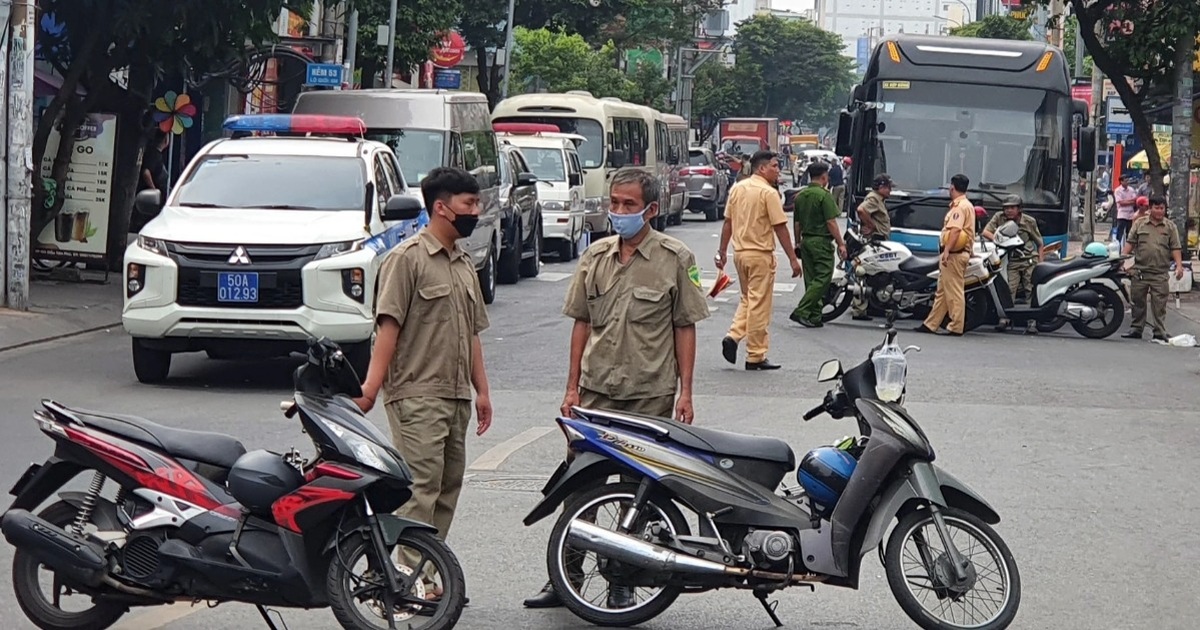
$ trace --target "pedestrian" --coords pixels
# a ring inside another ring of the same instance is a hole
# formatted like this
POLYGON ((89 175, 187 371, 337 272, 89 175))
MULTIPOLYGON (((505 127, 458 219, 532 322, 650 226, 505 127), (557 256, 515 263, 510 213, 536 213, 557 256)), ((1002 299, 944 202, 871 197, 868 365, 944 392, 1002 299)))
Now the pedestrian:
MULTIPOLYGON (((872 182, 872 189, 857 209, 857 217, 860 224, 860 233, 866 242, 886 240, 890 238, 890 216, 885 202, 892 192, 893 181, 887 173, 879 173, 872 182)), ((864 294, 859 294, 852 300, 852 319, 859 321, 872 321, 868 311, 869 302, 864 294)))
POLYGON ((365 413, 371 409, 381 391, 394 444, 412 472, 412 498, 398 511, 401 516, 433 525, 444 540, 450 529, 462 486, 466 462, 465 437, 472 414, 472 385, 475 391, 474 407, 478 422, 476 435, 483 435, 492 424, 493 412, 479 335, 489 324, 478 279, 469 254, 457 245, 458 240, 470 236, 478 223, 480 208, 480 188, 474 176, 461 168, 436 167, 422 180, 421 189, 431 223, 387 254, 380 268, 376 336, 362 398, 355 400, 365 413))
POLYGON ((952 336, 962 336, 964 332, 966 311, 964 285, 966 269, 969 261, 975 236, 975 226, 976 218, 974 208, 967 199, 966 192, 969 188, 969 178, 962 174, 956 174, 951 179, 950 194, 951 200, 949 209, 945 217, 940 239, 939 279, 932 310, 924 322, 914 330, 920 332, 936 334, 946 317, 951 318, 947 329, 952 336))
POLYGON ((845 196, 845 171, 839 160, 833 160, 829 169, 829 184, 839 215, 844 212, 845 196))
POLYGON ((753 175, 752 168, 749 156, 741 152, 738 157, 738 166, 737 175, 735 183, 748 179, 753 175))
POLYGON ((170 137, 166 132, 156 129, 144 148, 142 158, 140 175, 138 179, 138 192, 145 190, 156 190, 160 193, 158 206, 152 215, 145 215, 135 207, 132 212, 129 229, 129 233, 137 233, 151 220, 155 218, 161 209, 169 192, 167 183, 168 177, 168 171, 165 161, 164 152, 170 144, 170 137))
MULTIPOLYGON (((1002 210, 994 215, 983 229, 983 236, 990 240, 995 240, 997 230, 1003 225, 1011 221, 1017 225, 1017 235, 1023 242, 1022 248, 1009 252, 1007 260, 1007 281, 1015 302, 1031 302, 1033 297, 1032 276, 1035 265, 1043 260, 1044 239, 1034 218, 1022 212, 1022 199, 1017 195, 1009 195, 1004 199, 1002 210)), ((1038 334, 1036 322, 1030 318, 1025 329, 1027 334, 1038 334)), ((1002 321, 997 329, 1006 330, 1008 322, 1002 321)))
POLYGON ((1153 340, 1167 342, 1169 337, 1165 324, 1169 280, 1168 276, 1170 263, 1174 262, 1176 280, 1182 279, 1184 272, 1179 234, 1174 222, 1166 221, 1166 201, 1162 196, 1151 196, 1148 215, 1136 221, 1131 228, 1123 249, 1123 255, 1133 255, 1131 290, 1132 310, 1133 321, 1130 330, 1122 337, 1141 340, 1146 321, 1147 307, 1147 293, 1149 296, 1153 340))
MULTIPOLYGON (((649 226, 659 211, 658 178, 638 169, 621 169, 610 182, 610 217, 616 234, 593 243, 581 257, 567 291, 563 313, 573 319, 566 392, 559 412, 570 417, 574 406, 673 418, 688 425, 694 421, 693 377, 696 349, 696 324, 710 316, 694 255, 684 243, 649 226)), ((540 593, 523 601, 527 608, 561 607, 562 601, 549 581, 540 593)), ((629 588, 610 586, 610 608, 625 608, 633 594, 629 588)))
POLYGON ((1139 195, 1137 191, 1131 184, 1131 178, 1129 174, 1124 173, 1119 177, 1120 185, 1113 193, 1117 209, 1116 213, 1115 240, 1120 243, 1124 243, 1126 236, 1136 214, 1136 200, 1139 195))
POLYGON ((796 195, 794 214, 794 231, 802 266, 806 271, 805 280, 806 292, 790 316, 790 320, 810 328, 818 328, 823 326, 821 315, 836 261, 834 254, 835 242, 838 256, 844 260, 848 255, 837 221, 840 213, 832 195, 827 188, 829 183, 829 166, 822 162, 815 162, 806 169, 810 184, 796 195))
POLYGON ((775 370, 781 367, 767 360, 770 321, 776 270, 776 240, 783 248, 791 265, 793 278, 801 276, 802 269, 787 229, 787 219, 777 187, 780 171, 772 151, 758 151, 750 161, 755 175, 730 191, 716 262, 718 269, 725 269, 728 245, 733 244, 735 265, 741 290, 741 298, 731 326, 722 342, 723 357, 731 364, 736 363, 738 346, 743 339, 747 341, 746 370, 775 370))

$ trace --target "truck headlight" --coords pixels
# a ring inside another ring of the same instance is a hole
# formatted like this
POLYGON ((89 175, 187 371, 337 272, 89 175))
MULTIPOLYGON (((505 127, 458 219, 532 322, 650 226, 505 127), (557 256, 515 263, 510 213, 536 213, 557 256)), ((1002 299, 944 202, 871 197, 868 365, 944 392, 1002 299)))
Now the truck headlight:
POLYGON ((564 210, 565 206, 563 202, 559 201, 543 201, 542 204, 543 210, 549 211, 560 212, 564 210))
POLYGON ((354 240, 334 243, 330 243, 323 245, 316 255, 314 260, 320 260, 338 256, 354 252, 362 248, 362 240, 354 240))
POLYGON ((167 256, 166 242, 158 239, 139 235, 137 241, 138 247, 148 252, 163 256, 167 256))

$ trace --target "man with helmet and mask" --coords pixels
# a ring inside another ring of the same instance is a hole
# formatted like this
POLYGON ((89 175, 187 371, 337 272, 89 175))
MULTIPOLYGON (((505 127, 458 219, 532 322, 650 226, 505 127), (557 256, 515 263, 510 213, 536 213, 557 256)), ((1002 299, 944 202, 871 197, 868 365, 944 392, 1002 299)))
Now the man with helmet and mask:
MULTIPOLYGON (((566 294, 563 314, 575 321, 571 335, 566 391, 559 413, 570 418, 573 406, 666 417, 691 425, 693 419, 692 387, 696 350, 696 324, 710 316, 694 255, 684 243, 650 227, 650 222, 659 214, 658 178, 640 169, 621 169, 610 181, 610 220, 616 235, 599 240, 590 246, 581 257, 566 294)), ((549 581, 541 591, 523 602, 527 608, 561 607, 561 599, 549 581)), ((616 584, 609 588, 609 608, 632 606, 633 590, 616 584)), ((583 558, 579 553, 579 563, 567 567, 575 580, 583 558)))
MULTIPOLYGON (((1019 237, 1025 244, 1021 249, 1009 253, 1008 261, 1008 283, 1016 302, 1028 301, 1032 294, 1032 273, 1035 266, 1042 258, 1041 252, 1044 245, 1043 237, 1035 219, 1023 213, 1021 196, 1009 195, 1004 200, 1002 210, 994 215, 983 229, 983 236, 990 240, 995 240, 997 230, 1009 221, 1016 222, 1019 237)), ((1037 331, 1035 326, 1032 331, 1037 331)))
POLYGON ((493 413, 479 334, 489 326, 478 278, 468 254, 456 242, 472 234, 480 217, 479 184, 467 170, 438 166, 425 177, 420 185, 431 223, 388 253, 381 266, 377 296, 377 331, 370 364, 358 405, 369 412, 381 390, 394 444, 411 469, 413 498, 399 510, 403 516, 434 525, 443 539, 449 531, 462 486, 466 462, 465 439, 472 412, 473 385, 479 436, 489 429, 493 413))

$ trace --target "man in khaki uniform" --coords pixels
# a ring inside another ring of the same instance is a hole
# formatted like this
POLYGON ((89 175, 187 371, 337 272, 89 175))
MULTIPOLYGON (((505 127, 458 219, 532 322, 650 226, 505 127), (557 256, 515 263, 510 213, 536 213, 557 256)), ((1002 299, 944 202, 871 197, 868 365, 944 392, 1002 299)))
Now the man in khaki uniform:
POLYGON ((457 246, 457 240, 471 235, 479 219, 479 186, 474 177, 460 168, 440 167, 431 171, 421 183, 425 204, 431 216, 429 225, 388 253, 381 267, 378 293, 376 339, 359 406, 368 412, 382 390, 393 441, 413 473, 413 498, 400 509, 401 515, 436 526, 440 537, 448 535, 461 489, 466 462, 465 439, 471 411, 473 385, 479 435, 489 428, 493 415, 479 334, 489 326, 476 272, 467 253, 457 246))
MULTIPOLYGON (((1029 301, 1032 296, 1032 272, 1037 263, 1041 262, 1044 240, 1035 218, 1023 213, 1021 196, 1008 194, 1004 201, 1002 210, 994 215, 986 225, 983 231, 983 237, 994 241, 996 232, 1000 227, 1010 221, 1017 223, 1018 237, 1025 243, 1022 248, 1009 254, 1007 263, 1008 269, 1008 283, 1015 301, 1029 301)), ((1030 332, 1036 333, 1035 322, 1031 321, 1030 332)))
MULTIPOLYGON (((658 214, 659 181, 653 175, 637 169, 619 170, 610 182, 610 219, 617 235, 596 241, 581 257, 567 292, 563 313, 574 320, 566 392, 559 412, 570 417, 574 405, 674 418, 690 425, 694 417, 692 384, 696 350, 696 324, 710 316, 694 255, 683 242, 652 229, 649 224, 658 214)), ((561 599, 548 582, 541 592, 523 602, 527 608, 560 607, 561 599)), ((620 608, 632 595, 625 587, 610 586, 610 608, 620 608)))
POLYGON ((801 265, 796 255, 777 185, 780 172, 775 152, 759 151, 752 157, 751 166, 755 175, 730 190, 716 263, 718 269, 725 269, 728 244, 733 243, 735 265, 741 290, 741 299, 731 327, 722 342, 723 357, 731 364, 736 363, 738 346, 743 339, 747 339, 747 353, 745 366, 746 370, 776 370, 781 366, 767 361, 768 329, 770 323, 776 267, 776 240, 781 244, 791 264, 793 278, 801 275, 801 265))
MULTIPOLYGON (((860 232, 865 242, 869 243, 872 239, 885 240, 890 239, 890 217, 886 204, 886 199, 890 197, 893 185, 893 181, 887 173, 879 173, 872 182, 872 189, 857 209, 857 215, 860 225, 860 232)), ((871 317, 867 312, 869 303, 865 296, 860 295, 855 297, 852 302, 852 319, 860 321, 871 321, 871 317)))
POLYGON ((948 315, 951 321, 947 328, 951 336, 962 336, 964 332, 966 311, 964 285, 966 269, 971 255, 975 234, 976 216, 974 208, 965 196, 969 186, 969 180, 966 175, 958 174, 951 178, 950 207, 945 217, 940 239, 941 251, 938 285, 931 313, 915 331, 936 334, 948 315))
POLYGON ((1123 335, 1124 338, 1141 339, 1146 321, 1148 293, 1152 319, 1153 339, 1166 342, 1169 338, 1165 325, 1169 266, 1172 259, 1175 264, 1175 279, 1181 279, 1184 274, 1181 251, 1181 243, 1177 228, 1173 222, 1165 220, 1167 202, 1160 196, 1153 196, 1149 201, 1150 206, 1148 215, 1134 221, 1129 230, 1123 250, 1124 255, 1133 255, 1131 293, 1133 322, 1130 331, 1123 335))

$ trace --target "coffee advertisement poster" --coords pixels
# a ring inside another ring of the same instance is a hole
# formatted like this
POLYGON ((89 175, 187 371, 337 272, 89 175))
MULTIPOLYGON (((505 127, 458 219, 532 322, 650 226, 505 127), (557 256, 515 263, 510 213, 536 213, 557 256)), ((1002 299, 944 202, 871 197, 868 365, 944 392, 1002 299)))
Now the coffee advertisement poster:
POLYGON ((61 194, 63 201, 61 211, 39 236, 33 252, 34 258, 84 261, 91 260, 102 261, 106 256, 109 208, 115 149, 117 117, 113 114, 89 114, 76 133, 69 171, 62 190, 58 190, 51 178, 51 171, 60 140, 59 129, 52 130, 41 167, 42 176, 48 184, 46 204, 55 203, 61 194))

